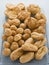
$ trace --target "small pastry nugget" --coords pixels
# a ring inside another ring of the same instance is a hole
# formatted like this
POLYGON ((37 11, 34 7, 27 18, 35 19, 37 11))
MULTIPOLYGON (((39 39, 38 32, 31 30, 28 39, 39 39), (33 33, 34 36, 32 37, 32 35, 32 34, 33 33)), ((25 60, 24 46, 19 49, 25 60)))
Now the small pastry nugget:
POLYGON ((5 56, 9 56, 11 52, 11 50, 7 48, 4 48, 2 52, 3 55, 5 56))
POLYGON ((10 28, 10 26, 7 22, 3 24, 3 28, 5 29, 6 28, 10 28))
POLYGON ((40 33, 45 34, 46 32, 45 28, 43 26, 39 26, 37 29, 33 30, 33 32, 37 32, 40 33))
POLYGON ((2 40, 7 40, 7 36, 5 34, 2 36, 2 40))
POLYGON ((22 40, 22 39, 18 41, 18 45, 21 46, 25 43, 24 40, 22 40))
POLYGON ((46 21, 43 19, 42 19, 38 20, 39 27, 40 26, 41 26, 45 27, 46 21))
POLYGON ((31 34, 31 30, 30 29, 26 29, 25 28, 24 33, 31 34))
POLYGON ((25 44, 29 44, 27 43, 32 44, 34 43, 34 41, 32 38, 28 38, 25 42, 25 44))
POLYGON ((39 48, 43 46, 43 44, 44 46, 47 41, 45 37, 41 42, 41 40, 34 43, 34 45, 35 45, 39 48))
POLYGON ((16 32, 17 28, 15 25, 11 25, 10 28, 11 30, 15 30, 16 32))
POLYGON ((19 48, 15 50, 11 53, 10 58, 12 61, 13 61, 17 60, 21 55, 22 57, 23 52, 21 48, 19 48))
POLYGON ((8 36, 12 35, 11 29, 7 28, 5 30, 5 35, 8 36))
POLYGON ((9 36, 7 39, 8 42, 11 43, 12 43, 14 39, 13 36, 9 36))
POLYGON ((27 34, 23 34, 23 39, 26 40, 30 37, 30 35, 26 33, 27 34))
POLYGON ((33 58, 34 60, 34 52, 29 52, 25 54, 20 57, 20 63, 26 63, 32 60, 33 58))
POLYGON ((36 17, 39 21, 39 19, 44 19, 46 22, 46 18, 44 14, 39 12, 35 15, 35 19, 36 17))
POLYGON ((12 33, 12 37, 13 36, 17 34, 16 31, 12 30, 11 29, 12 33))
POLYGON ((25 29, 26 28, 26 24, 25 23, 21 23, 20 25, 20 29, 21 28, 25 29))
POLYGON ((40 7, 36 5, 32 4, 30 4, 27 8, 30 13, 31 11, 31 14, 35 14, 39 12, 40 12, 40 7))
POLYGON ((18 34, 14 36, 14 41, 19 41, 22 37, 22 35, 20 34, 18 34))
POLYGON ((10 43, 6 41, 3 43, 3 47, 5 48, 9 48, 10 47, 10 43))
POLYGON ((35 59, 40 60, 45 56, 48 51, 48 48, 45 46, 41 47, 35 54, 35 59))
POLYGON ((11 19, 7 19, 7 22, 10 26, 14 24, 13 23, 11 19))
POLYGON ((33 17, 29 17, 27 23, 29 29, 33 29, 39 26, 37 23, 37 19, 36 19, 33 17))
POLYGON ((13 5, 11 5, 11 7, 9 7, 10 5, 7 6, 7 9, 5 10, 5 14, 7 17, 11 19, 16 19, 17 18, 17 15, 21 11, 19 7, 15 6, 15 7, 13 7, 13 5), (10 9, 10 8, 12 8, 10 9), (13 9, 14 8, 14 9, 13 9))
POLYGON ((17 42, 13 42, 12 41, 11 50, 15 50, 19 47, 17 42))
POLYGON ((5 14, 7 18, 8 17, 10 19, 16 19, 17 17, 16 11, 12 10, 14 11, 10 10, 7 10, 9 9, 5 10, 5 14))
POLYGON ((32 32, 31 35, 32 38, 37 40, 41 40, 44 39, 44 35, 36 32, 32 32))
POLYGON ((27 44, 22 45, 22 49, 25 51, 34 51, 34 52, 38 50, 37 46, 36 46, 32 44, 29 43, 27 44))
POLYGON ((21 20, 25 20, 26 18, 30 16, 30 12, 26 11, 22 11, 19 13, 17 18, 21 20))
POLYGON ((24 31, 23 28, 17 28, 17 33, 19 34, 23 34, 24 31))
POLYGON ((20 20, 18 19, 13 19, 12 22, 13 25, 18 26, 20 25, 20 20))
POLYGON ((19 3, 17 6, 20 10, 24 10, 25 8, 24 4, 23 3, 19 3))

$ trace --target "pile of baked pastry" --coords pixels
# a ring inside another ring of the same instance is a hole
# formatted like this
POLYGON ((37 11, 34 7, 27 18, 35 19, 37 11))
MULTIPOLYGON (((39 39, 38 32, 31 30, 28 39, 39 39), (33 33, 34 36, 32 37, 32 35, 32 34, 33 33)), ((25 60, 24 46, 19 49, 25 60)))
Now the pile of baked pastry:
POLYGON ((20 63, 25 63, 30 61, 34 59, 39 60, 41 60, 45 55, 48 51, 48 49, 45 45, 45 44, 47 41, 45 37, 46 30, 45 32, 46 19, 45 15, 41 12, 41 8, 39 6, 32 4, 28 5, 30 6, 24 7, 26 6, 22 3, 20 3, 16 5, 11 4, 7 4, 6 7, 5 14, 7 18, 6 22, 3 24, 4 32, 3 36, 2 37, 3 41, 4 39, 3 45, 3 49, 2 54, 5 56, 9 56, 12 61, 14 61, 18 59, 19 59, 20 63))

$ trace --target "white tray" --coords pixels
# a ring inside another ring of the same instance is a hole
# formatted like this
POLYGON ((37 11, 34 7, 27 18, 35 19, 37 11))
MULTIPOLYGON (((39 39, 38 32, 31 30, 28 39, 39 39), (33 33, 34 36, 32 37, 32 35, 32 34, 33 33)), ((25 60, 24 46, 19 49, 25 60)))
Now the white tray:
MULTIPOLYGON (((48 42, 47 46, 48 46, 49 49, 49 0, 0 0, 0 65, 21 65, 18 61, 13 62, 11 61, 10 60, 10 59, 3 56, 2 55, 1 50, 2 44, 2 40, 3 30, 3 26, 1 25, 3 25, 5 21, 5 17, 4 13, 5 9, 5 5, 8 3, 17 4, 22 2, 23 3, 27 6, 28 5, 32 3, 32 4, 36 4, 40 6, 42 9, 47 18, 46 29, 46 35, 48 42)), ((33 60, 30 62, 22 65, 48 65, 49 65, 49 51, 48 54, 40 61, 33 60)))

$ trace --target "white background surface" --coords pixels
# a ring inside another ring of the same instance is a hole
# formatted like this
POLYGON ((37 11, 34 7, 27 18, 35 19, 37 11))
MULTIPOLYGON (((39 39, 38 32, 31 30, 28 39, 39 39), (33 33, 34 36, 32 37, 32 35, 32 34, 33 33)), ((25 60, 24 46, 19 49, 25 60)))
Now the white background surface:
MULTIPOLYGON (((47 37, 48 37, 48 43, 49 43, 49 0, 0 0, 0 50, 1 50, 1 44, 2 44, 2 34, 3 34, 3 27, 2 26, 5 21, 5 15, 4 15, 5 6, 8 3, 18 4, 20 2, 24 3, 25 5, 28 5, 32 3, 32 4, 36 4, 39 5, 42 9, 47 18, 46 34, 47 33, 47 37)), ((48 44, 49 45, 49 44, 48 44)), ((49 46, 48 46, 49 47, 49 46)))

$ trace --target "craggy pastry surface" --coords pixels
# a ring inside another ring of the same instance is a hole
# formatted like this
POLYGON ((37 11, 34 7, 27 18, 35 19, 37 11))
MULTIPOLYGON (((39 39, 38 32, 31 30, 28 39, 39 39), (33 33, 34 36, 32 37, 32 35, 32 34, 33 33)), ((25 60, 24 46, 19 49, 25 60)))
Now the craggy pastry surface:
MULTIPOLYGON (((4 35, 5 34, 5 37, 4 36, 2 37, 3 38, 3 40, 6 40, 7 39, 7 41, 10 43, 10 46, 13 41, 17 42, 22 39, 23 37, 24 41, 27 41, 28 40, 28 42, 27 43, 25 43, 20 48, 22 48, 21 50, 24 52, 24 51, 26 51, 26 50, 30 52, 30 51, 36 51, 38 52, 37 50, 40 50, 38 49, 38 45, 36 46, 36 44, 38 43, 38 41, 41 41, 43 44, 41 45, 41 48, 42 48, 42 46, 44 45, 45 41, 43 41, 44 40, 44 34, 45 34, 45 24, 46 24, 46 19, 43 13, 41 14, 39 13, 40 15, 39 15, 40 18, 38 19, 38 14, 37 13, 40 12, 40 8, 37 6, 36 5, 33 5, 32 4, 28 6, 28 13, 27 10, 24 10, 26 8, 23 5, 19 4, 18 5, 21 5, 21 7, 19 8, 18 6, 8 5, 6 6, 8 9, 7 11, 5 11, 6 16, 9 18, 8 23, 4 24, 3 26, 5 31, 4 35), (24 24, 25 23, 27 29, 27 25, 29 29, 31 29, 31 31, 28 30, 28 32, 27 31, 24 31, 24 29, 25 27, 23 27, 21 28, 21 25, 20 28, 18 26, 22 23, 20 23, 22 20, 25 20, 24 24), (31 37, 32 39, 36 39, 37 40, 37 43, 34 41, 32 43, 30 42, 31 40, 28 40, 31 37), (42 26, 43 29, 41 33, 39 31, 41 31, 41 30, 40 30, 41 28, 39 26, 42 26), (34 17, 30 17, 31 14, 35 15, 35 18, 34 17), (30 36, 25 36, 25 35, 24 36, 22 35, 24 33, 30 36), (14 28, 11 27, 11 25, 15 25, 14 28), (21 20, 20 21, 19 20, 15 19, 15 17, 21 20), (26 47, 25 50, 24 50, 23 46, 25 46, 26 47), (22 15, 20 15, 21 14, 21 10, 23 10, 22 12, 22 15), (18 27, 18 29, 15 26, 17 26, 18 27), (36 30, 33 30, 34 29, 37 28, 36 30), (13 19, 13 20, 10 20, 10 19, 13 19), (36 49, 34 48, 37 47, 36 49), (10 8, 9 6, 11 6, 10 8), (15 7, 17 8, 15 9, 15 7), (31 10, 33 8, 33 10, 31 10), (9 12, 8 14, 7 12, 9 12), (39 27, 39 29, 37 27, 39 27), (28 48, 26 46, 28 46, 28 48), (37 11, 36 8, 37 8, 37 11), (14 11, 15 11, 15 14, 14 11), (17 11, 17 14, 16 11, 17 11), (24 13, 26 13, 24 14, 24 13), (17 15, 19 15, 17 16, 17 15), (19 17, 19 16, 21 16, 19 17), (27 17, 29 17, 27 18, 27 17), (40 20, 40 19, 42 19, 40 20), (16 22, 18 22, 16 23, 16 22), (38 24, 36 25, 36 24, 38 24), (12 30, 12 29, 14 29, 12 30), (28 33, 28 32, 30 32, 28 33), (11 35, 13 35, 11 36, 11 35), (23 7, 22 6, 23 6, 23 7), (21 7, 22 7, 22 8, 21 7), (18 9, 17 9, 18 8, 18 9), (14 9, 14 10, 13 9, 14 9), (11 10, 11 11, 10 11, 11 10), (20 12, 20 13, 19 12, 20 12), (10 15, 9 14, 10 14, 10 15), (37 14, 37 15, 36 15, 37 14), (37 22, 38 21, 38 22, 37 22), (40 25, 41 24, 41 25, 40 25), (11 32, 12 31, 12 32, 11 32), (9 34, 8 34, 9 33, 9 34), (14 36, 14 37, 13 37, 14 36), (11 39, 11 40, 10 40, 11 39), (43 42, 42 42, 43 41, 43 42), (35 43, 35 44, 34 44, 35 43), (26 45, 26 46, 25 46, 26 45)), ((44 50, 45 54, 43 55, 44 56, 47 52, 46 52, 44 50)), ((12 53, 14 53, 14 51, 12 52, 10 56, 12 55, 12 53)), ((3 53, 4 53, 4 50, 3 50, 3 53)), ((21 56, 21 53, 20 53, 20 56, 21 56)), ((39 44, 41 43, 39 42, 39 44)), ((19 57, 19 56, 16 56, 19 57)), ((7 47, 9 47, 7 46, 7 47)), ((39 60, 41 60, 39 59, 39 60)), ((6 47, 6 46, 5 46, 6 47)), ((40 46, 39 47, 40 47, 40 46)), ((19 48, 18 48, 19 49, 19 48)), ((19 55, 19 54, 18 54, 19 55)), ((12 59, 11 59, 12 60, 12 59)), ((16 59, 15 59, 16 60, 16 59)), ((22 63, 22 62, 21 63, 22 63)))

